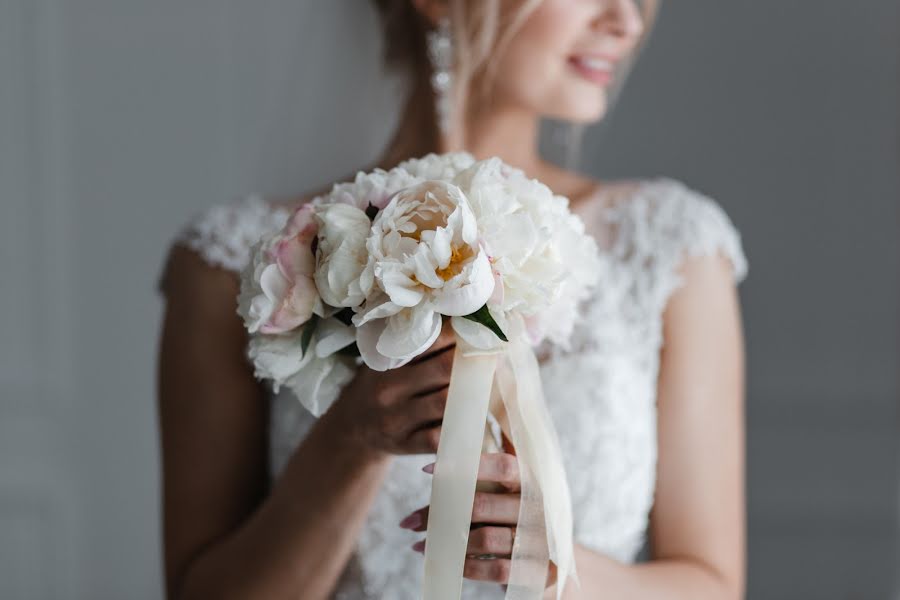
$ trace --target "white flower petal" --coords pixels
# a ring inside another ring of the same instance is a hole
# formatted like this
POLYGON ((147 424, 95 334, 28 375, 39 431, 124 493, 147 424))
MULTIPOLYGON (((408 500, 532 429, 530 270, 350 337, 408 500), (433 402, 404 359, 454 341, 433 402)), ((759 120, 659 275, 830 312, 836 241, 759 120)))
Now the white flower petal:
MULTIPOLYGON (((478 232, 476 219, 467 201, 460 203, 458 208, 461 218, 461 232, 462 241, 467 244, 471 245, 476 244, 478 232)), ((465 195, 460 192, 464 199, 465 195)))
POLYGON ((487 353, 492 353, 501 350, 504 343, 496 334, 484 325, 462 317, 452 317, 451 324, 457 336, 474 348, 487 353))
POLYGON ((398 313, 404 308, 394 303, 385 294, 379 294, 371 296, 366 302, 365 309, 361 312, 354 315, 352 321, 355 326, 360 326, 372 320, 385 318, 398 313))
POLYGON ((299 401, 313 416, 318 417, 325 413, 339 396, 343 387, 351 381, 355 373, 351 360, 344 357, 331 356, 324 358, 316 357, 306 364, 303 369, 283 384, 293 392, 299 401))
POLYGON ((378 340, 376 348, 379 353, 391 358, 411 360, 429 348, 440 334, 442 323, 441 315, 427 307, 421 305, 403 311, 387 319, 385 328, 378 340))
POLYGON ((274 305, 272 301, 263 294, 259 294, 251 299, 247 307, 245 318, 245 323, 248 330, 251 334, 258 332, 263 323, 267 322, 271 315, 274 309, 274 305))
POLYGON ((278 301, 286 296, 289 292, 290 283, 283 275, 277 265, 273 263, 269 265, 264 269, 260 278, 260 285, 261 289, 267 298, 274 301, 278 301))
POLYGON ((422 299, 424 294, 419 285, 407 274, 398 267, 392 267, 388 269, 385 269, 381 275, 381 284, 386 294, 390 297, 391 301, 399 306, 406 307, 416 306, 422 299))
POLYGON ((420 244, 413 256, 413 261, 416 279, 422 284, 432 288, 439 288, 443 286, 444 282, 435 272, 439 267, 427 244, 420 244))
POLYGON ((348 326, 335 318, 331 318, 318 323, 315 335, 315 352, 317 357, 322 358, 329 356, 350 345, 355 341, 356 335, 353 327, 348 326))
POLYGON ((272 380, 277 392, 278 386, 297 373, 310 361, 312 353, 309 352, 301 358, 299 350, 302 333, 298 330, 289 334, 269 335, 255 335, 251 337, 248 347, 248 356, 254 364, 255 373, 258 378, 272 380))
POLYGON ((368 297, 372 291, 374 284, 375 277, 374 276, 374 261, 370 255, 367 265, 361 274, 359 281, 360 290, 364 297, 368 297))
POLYGON ((318 208, 316 215, 319 226, 319 241, 316 256, 315 282, 323 300, 331 306, 344 307, 356 307, 366 298, 361 288, 360 278, 367 265, 366 238, 370 228, 370 221, 365 212, 349 204, 329 204, 318 208))
POLYGON ((438 227, 429 238, 428 242, 437 264, 438 268, 443 269, 448 266, 452 255, 451 240, 451 236, 446 227, 438 227))
POLYGON ((411 358, 405 360, 390 358, 379 352, 376 347, 379 339, 387 325, 386 319, 379 319, 365 323, 356 329, 356 342, 362 359, 367 366, 376 371, 384 371, 402 366, 411 360, 411 358))
POLYGON ((494 293, 495 280, 488 257, 482 250, 468 266, 449 283, 454 285, 448 285, 440 290, 435 290, 432 305, 437 312, 449 316, 462 316, 470 314, 480 309, 494 293))

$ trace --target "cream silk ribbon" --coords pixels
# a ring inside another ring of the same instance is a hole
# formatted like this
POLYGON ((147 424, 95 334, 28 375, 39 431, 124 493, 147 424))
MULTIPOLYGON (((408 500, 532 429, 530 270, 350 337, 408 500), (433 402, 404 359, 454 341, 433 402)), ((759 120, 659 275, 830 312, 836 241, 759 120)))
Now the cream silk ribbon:
POLYGON ((537 359, 526 341, 521 323, 512 323, 508 344, 498 353, 486 354, 467 345, 458 338, 433 478, 426 538, 423 600, 460 600, 463 580, 463 572, 479 463, 484 441, 486 420, 493 393, 503 401, 498 419, 504 431, 511 439, 517 455, 521 480, 521 504, 511 560, 511 569, 505 600, 539 600, 543 598, 549 562, 553 561, 557 568, 557 599, 561 598, 566 581, 570 576, 577 583, 573 552, 571 501, 557 437, 544 401, 537 359))

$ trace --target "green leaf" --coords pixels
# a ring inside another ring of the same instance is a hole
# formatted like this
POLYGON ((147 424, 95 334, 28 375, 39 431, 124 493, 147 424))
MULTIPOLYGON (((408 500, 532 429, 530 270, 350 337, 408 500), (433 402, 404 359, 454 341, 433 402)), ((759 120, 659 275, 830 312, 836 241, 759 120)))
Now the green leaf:
POLYGON ((505 342, 508 342, 508 338, 496 322, 490 312, 486 304, 476 312, 463 316, 465 318, 483 325, 488 328, 498 336, 498 338, 505 342))
POLYGON ((312 339, 314 333, 318 325, 319 319, 318 315, 312 315, 310 319, 304 327, 301 337, 301 357, 305 356, 312 339))

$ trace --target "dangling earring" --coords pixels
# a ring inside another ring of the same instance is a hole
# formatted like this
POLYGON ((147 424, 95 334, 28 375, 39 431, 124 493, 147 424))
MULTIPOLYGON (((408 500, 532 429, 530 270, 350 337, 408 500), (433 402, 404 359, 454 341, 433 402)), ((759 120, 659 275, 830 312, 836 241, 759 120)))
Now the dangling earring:
POLYGON ((426 41, 428 53, 432 67, 431 83, 435 98, 435 106, 439 127, 442 134, 446 136, 451 128, 453 108, 453 57, 454 52, 450 21, 448 17, 444 16, 439 21, 436 29, 428 32, 426 41))

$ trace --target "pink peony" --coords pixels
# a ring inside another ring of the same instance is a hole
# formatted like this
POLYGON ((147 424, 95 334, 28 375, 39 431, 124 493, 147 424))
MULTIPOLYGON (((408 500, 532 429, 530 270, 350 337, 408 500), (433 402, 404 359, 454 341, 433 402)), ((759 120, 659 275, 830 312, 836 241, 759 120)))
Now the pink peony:
POLYGON ((322 306, 313 277, 315 272, 315 259, 312 247, 318 231, 312 204, 305 204, 296 211, 280 234, 267 242, 263 252, 257 253, 257 263, 252 267, 257 276, 244 281, 254 285, 251 289, 242 290, 240 311, 250 333, 278 334, 290 331, 306 323, 314 313, 321 312, 322 306))

